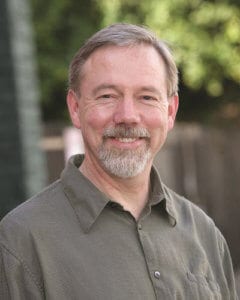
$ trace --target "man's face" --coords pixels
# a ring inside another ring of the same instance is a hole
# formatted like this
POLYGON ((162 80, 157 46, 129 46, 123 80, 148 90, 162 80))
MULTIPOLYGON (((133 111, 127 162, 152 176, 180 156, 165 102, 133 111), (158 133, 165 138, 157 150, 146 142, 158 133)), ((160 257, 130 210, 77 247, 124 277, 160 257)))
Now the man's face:
POLYGON ((175 96, 169 99, 167 95, 166 74, 164 62, 152 46, 144 45, 137 45, 128 47, 108 46, 100 48, 90 55, 83 67, 81 83, 79 89, 80 95, 79 99, 74 92, 70 91, 68 95, 68 104, 73 123, 76 127, 81 129, 85 146, 85 161, 89 167, 104 171, 112 175, 123 178, 136 176, 151 166, 154 157, 165 141, 168 130, 173 127, 179 99, 175 96))

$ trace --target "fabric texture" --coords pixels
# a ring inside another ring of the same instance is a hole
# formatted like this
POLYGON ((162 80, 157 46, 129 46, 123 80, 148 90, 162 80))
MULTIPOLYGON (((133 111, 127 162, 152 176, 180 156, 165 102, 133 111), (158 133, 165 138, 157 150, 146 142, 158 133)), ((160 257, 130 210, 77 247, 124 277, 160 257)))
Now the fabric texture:
POLYGON ((230 254, 226 242, 212 220, 199 208, 184 198, 173 192, 162 183, 156 169, 152 167, 151 178, 151 191, 148 204, 137 221, 118 204, 104 195, 78 170, 84 156, 78 155, 71 158, 58 181, 11 212, 2 221, 0 227, 0 300, 31 300, 46 299, 51 300, 82 299, 86 300, 151 299, 172 299, 197 300, 216 299, 237 300, 230 254))

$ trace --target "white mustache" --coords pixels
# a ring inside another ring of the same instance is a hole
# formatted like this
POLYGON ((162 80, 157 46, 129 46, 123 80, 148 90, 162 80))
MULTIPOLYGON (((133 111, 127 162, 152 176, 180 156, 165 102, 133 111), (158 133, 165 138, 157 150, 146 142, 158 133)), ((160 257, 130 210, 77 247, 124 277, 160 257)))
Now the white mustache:
POLYGON ((138 128, 122 126, 119 126, 115 127, 111 127, 104 130, 103 135, 104 138, 145 138, 150 138, 150 134, 148 130, 145 128, 138 128))

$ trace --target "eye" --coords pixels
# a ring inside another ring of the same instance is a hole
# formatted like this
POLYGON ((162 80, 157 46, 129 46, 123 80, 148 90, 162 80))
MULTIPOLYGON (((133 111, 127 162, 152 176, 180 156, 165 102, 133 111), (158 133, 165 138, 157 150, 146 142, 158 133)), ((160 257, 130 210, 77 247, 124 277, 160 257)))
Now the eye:
POLYGON ((112 97, 112 95, 108 94, 105 94, 101 95, 97 98, 101 98, 108 99, 112 97))
POLYGON ((148 95, 143 95, 142 98, 144 100, 152 101, 150 100, 154 101, 157 101, 157 98, 153 96, 148 95))
POLYGON ((112 94, 102 94, 96 97, 97 100, 110 100, 115 98, 117 97, 112 94))
POLYGON ((97 99, 116 99, 120 96, 116 93, 112 92, 106 92, 108 93, 99 94, 99 96, 97 96, 97 99))

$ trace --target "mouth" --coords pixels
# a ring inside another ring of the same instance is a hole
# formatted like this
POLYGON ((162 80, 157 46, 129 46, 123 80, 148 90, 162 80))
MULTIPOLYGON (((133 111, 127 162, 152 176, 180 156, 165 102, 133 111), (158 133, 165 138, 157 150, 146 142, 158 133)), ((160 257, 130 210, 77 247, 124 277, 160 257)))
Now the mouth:
POLYGON ((137 138, 132 138, 126 137, 128 138, 124 137, 120 138, 114 138, 113 136, 113 139, 115 139, 120 142, 123 143, 132 143, 136 141, 137 140, 139 139, 137 138))
POLYGON ((108 128, 106 129, 103 135, 103 138, 106 144, 113 146, 114 148, 131 149, 135 149, 149 143, 150 135, 150 134, 147 129, 143 128, 133 128, 129 127, 119 126, 120 127, 108 128))
POLYGON ((116 149, 129 150, 135 150, 139 148, 140 147, 146 147, 146 143, 147 144, 146 138, 140 137, 107 137, 109 138, 105 139, 105 145, 108 145, 108 147, 112 147, 116 149))

